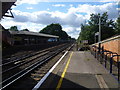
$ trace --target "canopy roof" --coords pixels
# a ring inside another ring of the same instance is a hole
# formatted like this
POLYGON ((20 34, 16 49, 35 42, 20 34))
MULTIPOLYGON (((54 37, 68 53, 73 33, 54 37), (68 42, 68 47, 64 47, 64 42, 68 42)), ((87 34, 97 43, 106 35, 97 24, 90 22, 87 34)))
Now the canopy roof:
POLYGON ((1 18, 4 16, 9 17, 13 17, 13 15, 11 11, 12 9, 11 10, 12 5, 16 5, 14 3, 18 0, 1 0, 1 2, 0 2, 2 5, 2 14, 1 18), (9 15, 5 15, 7 14, 5 13, 9 13, 9 15), (8 11, 9 11, 10 12, 8 12, 8 11))
POLYGON ((9 31, 11 34, 16 35, 31 35, 44 37, 55 38, 59 38, 59 36, 52 35, 40 33, 36 32, 24 31, 9 31))

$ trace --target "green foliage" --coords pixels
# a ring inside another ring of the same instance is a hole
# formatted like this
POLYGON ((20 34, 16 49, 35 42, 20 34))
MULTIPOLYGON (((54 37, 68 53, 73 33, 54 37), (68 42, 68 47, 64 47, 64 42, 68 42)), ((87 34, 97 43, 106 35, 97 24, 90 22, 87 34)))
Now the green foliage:
POLYGON ((11 26, 10 29, 12 31, 18 31, 18 30, 17 26, 11 26))
POLYGON ((119 36, 120 34, 120 17, 118 17, 116 24, 116 32, 119 36))
POLYGON ((62 28, 60 24, 55 24, 51 23, 53 24, 48 25, 39 32, 42 33, 43 33, 56 35, 58 31, 62 31, 62 28))
POLYGON ((81 27, 81 31, 78 38, 78 42, 80 42, 82 40, 89 40, 90 45, 91 44, 94 43, 95 39, 94 41, 95 35, 95 33, 99 31, 99 17, 101 21, 101 40, 103 40, 112 36, 116 34, 114 28, 115 28, 115 24, 114 21, 110 20, 108 20, 108 16, 106 11, 105 13, 104 13, 100 16, 99 12, 98 14, 93 14, 89 15, 91 16, 89 21, 87 25, 83 25, 82 23, 81 27))
POLYGON ((64 40, 68 39, 68 34, 64 31, 62 30, 62 26, 59 24, 55 24, 51 23, 53 24, 48 25, 40 31, 40 33, 51 34, 51 35, 55 35, 59 36, 60 39, 64 39, 64 40))
POLYGON ((24 30, 20 30, 23 31, 30 31, 27 29, 22 29, 24 30))

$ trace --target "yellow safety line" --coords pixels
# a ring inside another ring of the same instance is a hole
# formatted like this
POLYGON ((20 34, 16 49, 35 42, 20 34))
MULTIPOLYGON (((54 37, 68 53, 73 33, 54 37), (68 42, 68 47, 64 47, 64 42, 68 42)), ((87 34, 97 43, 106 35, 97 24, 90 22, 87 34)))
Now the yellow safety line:
POLYGON ((70 55, 70 56, 65 67, 60 79, 56 88, 56 90, 59 90, 61 86, 63 79, 67 70, 69 64, 72 56, 73 55, 73 51, 70 55))

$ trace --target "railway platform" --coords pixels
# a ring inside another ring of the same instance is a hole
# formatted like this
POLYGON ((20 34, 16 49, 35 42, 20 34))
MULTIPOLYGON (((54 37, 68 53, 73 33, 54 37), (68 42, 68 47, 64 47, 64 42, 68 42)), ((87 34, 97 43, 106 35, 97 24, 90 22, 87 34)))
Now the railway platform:
POLYGON ((119 84, 117 80, 102 66, 99 61, 97 61, 89 51, 69 51, 65 56, 54 69, 50 74, 41 84, 37 84, 39 88, 35 88, 39 90, 42 88, 49 88, 49 89, 53 88, 57 90, 64 88, 79 88, 87 90, 92 89, 114 89, 119 90, 119 84))

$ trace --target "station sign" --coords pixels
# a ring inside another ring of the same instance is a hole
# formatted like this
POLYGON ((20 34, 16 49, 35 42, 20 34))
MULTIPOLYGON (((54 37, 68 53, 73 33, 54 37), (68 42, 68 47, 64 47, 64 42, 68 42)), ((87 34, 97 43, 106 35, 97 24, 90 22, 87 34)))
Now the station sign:
POLYGON ((99 34, 99 32, 97 32, 96 31, 95 36, 98 36, 99 34))

